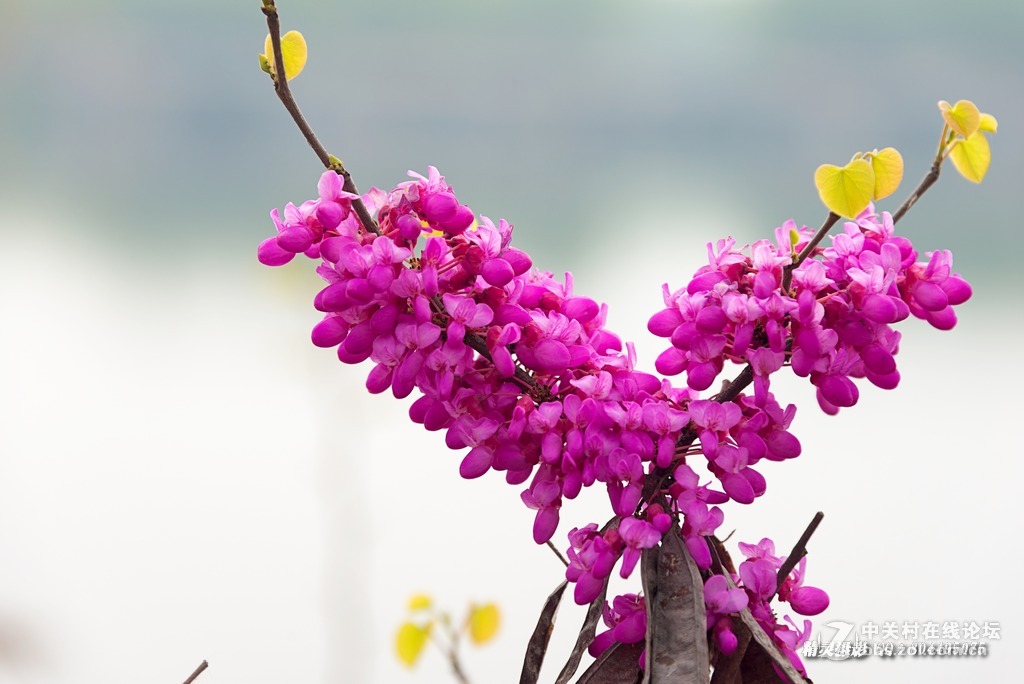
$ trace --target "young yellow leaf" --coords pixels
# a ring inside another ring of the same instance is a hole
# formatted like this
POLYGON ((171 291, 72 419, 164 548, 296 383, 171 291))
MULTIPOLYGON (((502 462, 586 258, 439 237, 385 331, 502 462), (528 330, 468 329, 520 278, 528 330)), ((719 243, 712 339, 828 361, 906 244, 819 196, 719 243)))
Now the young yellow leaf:
POLYGON ((955 167, 964 178, 975 183, 980 183, 987 172, 991 159, 991 153, 989 144, 983 133, 979 131, 965 140, 959 141, 951 150, 950 157, 955 167))
POLYGON ((947 101, 940 101, 938 105, 944 119, 951 129, 964 138, 968 138, 978 130, 981 120, 981 113, 973 102, 966 100, 961 100, 951 106, 947 101))
POLYGON ((432 599, 428 596, 424 594, 415 594, 409 600, 407 606, 409 611, 416 611, 429 609, 432 605, 432 599))
POLYGON ((482 644, 492 639, 497 632, 500 620, 499 610, 496 604, 491 603, 480 606, 472 606, 468 620, 469 634, 473 642, 477 644, 482 644))
POLYGON ((422 652, 430 632, 430 625, 420 626, 410 622, 402 624, 396 636, 395 647, 399 660, 408 667, 412 667, 422 652))
MULTIPOLYGON (((307 60, 307 47, 304 37, 297 31, 290 31, 281 36, 281 48, 286 80, 291 80, 303 70, 307 60)), ((271 38, 268 33, 265 43, 265 53, 274 73, 276 73, 276 66, 271 38)))
POLYGON ((979 130, 996 134, 998 125, 996 118, 990 114, 982 113, 979 130))
POLYGON ((841 216, 854 218, 868 206, 875 193, 875 175, 871 163, 863 159, 856 159, 842 168, 828 164, 822 165, 816 170, 814 180, 821 200, 829 210, 841 216))
POLYGON ((269 62, 265 54, 259 54, 259 61, 261 70, 267 73, 272 73, 271 67, 269 62))
POLYGON ((904 168, 902 156, 896 149, 891 147, 878 151, 874 151, 871 155, 871 163, 875 178, 874 199, 878 200, 888 196, 895 192, 901 182, 904 168))
POLYGON ((799 231, 793 228, 789 229, 789 239, 792 247, 795 247, 800 242, 801 238, 799 231))

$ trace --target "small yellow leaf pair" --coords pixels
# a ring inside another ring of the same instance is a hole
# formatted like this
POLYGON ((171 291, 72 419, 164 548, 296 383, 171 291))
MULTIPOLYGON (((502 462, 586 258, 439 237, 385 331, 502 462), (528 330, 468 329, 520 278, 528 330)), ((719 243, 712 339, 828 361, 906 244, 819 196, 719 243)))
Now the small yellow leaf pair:
POLYGON ((853 218, 866 208, 871 201, 881 199, 890 195, 898 188, 903 176, 903 158, 894 147, 867 153, 859 153, 844 167, 827 164, 819 166, 815 173, 815 184, 821 199, 828 209, 838 215, 853 218))
MULTIPOLYGON (((307 61, 307 47, 304 37, 297 31, 289 31, 281 37, 281 48, 286 80, 290 81, 302 71, 307 61)), ((261 66, 272 75, 276 74, 276 68, 271 37, 268 33, 265 43, 265 53, 260 55, 261 66)))
POLYGON ((460 632, 465 631, 474 644, 481 645, 493 639, 498 630, 500 622, 500 613, 496 604, 490 603, 481 605, 471 604, 467 615, 459 631, 453 630, 453 622, 447 612, 437 611, 431 598, 424 594, 416 594, 409 599, 407 606, 412 618, 401 625, 396 635, 395 648, 399 660, 408 667, 413 667, 421 655, 435 627, 439 629, 451 648, 451 656, 455 657, 460 632))
POLYGON ((943 118, 951 131, 959 137, 952 141, 947 149, 950 158, 958 172, 968 180, 975 183, 980 183, 986 174, 991 161, 991 150, 984 132, 993 133, 997 131, 998 123, 992 115, 981 112, 973 102, 966 100, 960 100, 954 106, 945 101, 939 101, 938 106, 943 118))

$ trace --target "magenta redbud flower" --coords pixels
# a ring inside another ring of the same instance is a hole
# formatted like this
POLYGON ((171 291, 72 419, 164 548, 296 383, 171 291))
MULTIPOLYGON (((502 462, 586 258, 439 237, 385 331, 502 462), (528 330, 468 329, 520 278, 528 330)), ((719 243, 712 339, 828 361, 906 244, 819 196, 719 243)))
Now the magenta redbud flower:
POLYGON ((553 536, 559 520, 559 509, 561 505, 561 490, 557 483, 548 481, 535 482, 532 487, 521 494, 521 498, 527 507, 537 511, 535 518, 533 530, 533 536, 536 543, 541 544, 545 543, 553 536))
POLYGON ((459 206, 459 202, 454 195, 448 192, 440 192, 436 193, 432 193, 422 197, 421 202, 422 213, 427 220, 435 224, 439 224, 452 218, 456 213, 459 206))
POLYGON ((341 317, 332 315, 328 315, 318 324, 313 329, 311 333, 312 342, 316 346, 324 348, 330 348, 342 343, 347 335, 350 328, 348 323, 341 317))
POLYGON ((421 210, 424 217, 445 232, 451 235, 458 235, 464 232, 473 222, 474 216, 471 210, 467 207, 460 205, 454 195, 449 192, 440 192, 426 195, 421 202, 421 210))
POLYGON ((606 602, 602 614, 602 618, 608 630, 596 636, 587 650, 593 657, 598 657, 606 650, 615 643, 639 643, 645 638, 647 622, 646 607, 644 598, 636 594, 624 594, 614 598, 612 602, 606 602))
POLYGON ((726 578, 722 575, 713 575, 704 583, 704 597, 708 613, 725 614, 738 612, 747 606, 748 602, 747 594, 741 589, 736 588, 730 589, 726 578))
POLYGON ((779 255, 775 246, 764 239, 754 244, 752 251, 752 264, 757 271, 753 285, 753 296, 763 299, 768 297, 780 286, 783 267, 792 261, 788 255, 779 255))
POLYGON ((822 590, 815 587, 806 586, 794 589, 789 595, 789 602, 795 611, 806 616, 813 616, 821 613, 829 606, 829 596, 822 590))
POLYGON ((318 192, 320 200, 315 210, 316 215, 323 228, 327 230, 332 230, 338 227, 348 216, 351 210, 351 201, 360 197, 356 194, 343 191, 343 180, 338 174, 332 171, 327 171, 322 174, 318 184, 318 192))
POLYGON ((288 263, 295 257, 296 252, 287 250, 279 246, 276 236, 267 239, 260 243, 257 252, 257 256, 260 263, 269 266, 280 266, 288 263))
POLYGON ((637 607, 632 613, 624 614, 620 621, 612 630, 612 635, 615 640, 620 643, 638 643, 644 639, 646 633, 647 619, 643 598, 639 598, 637 607))
POLYGON ((467 328, 478 328, 488 325, 493 319, 493 312, 490 307, 485 304, 478 304, 471 299, 458 297, 447 293, 442 296, 442 300, 450 316, 448 328, 448 335, 460 340, 464 338, 467 328))
POLYGON ((685 321, 682 315, 677 308, 667 308, 651 316, 648 322, 648 330, 653 334, 660 337, 670 338, 678 326, 682 325, 685 321))
POLYGON ((767 600, 775 594, 777 586, 777 579, 776 575, 778 568, 770 561, 766 559, 750 559, 740 564, 739 572, 744 588, 748 591, 758 600, 762 601, 767 600))
POLYGON ((716 506, 709 508, 703 501, 695 500, 686 504, 682 509, 685 515, 682 531, 685 543, 698 566, 702 569, 710 568, 711 563, 711 555, 704 537, 713 535, 724 519, 722 511, 716 506))
POLYGON ((671 516, 663 511, 665 510, 658 504, 652 504, 645 509, 644 513, 646 518, 662 536, 667 533, 672 526, 673 522, 671 516))
POLYGON ((726 656, 731 655, 736 649, 738 645, 738 639, 732 630, 731 620, 725 616, 717 620, 713 629, 714 638, 719 649, 726 656))
POLYGON ((512 377, 515 372, 515 365, 508 347, 519 341, 521 337, 521 330, 516 324, 510 323, 500 328, 493 326, 489 328, 486 337, 486 343, 496 370, 505 378, 512 377))
POLYGON ((747 559, 754 560, 762 559, 770 562, 775 572, 781 567, 783 562, 782 558, 775 555, 775 545, 772 539, 767 538, 763 538, 756 544, 751 544, 740 542, 738 544, 739 549, 747 559))
POLYGON ((823 590, 813 587, 803 585, 803 580, 805 575, 807 558, 803 557, 793 571, 782 583, 778 590, 778 596, 781 601, 787 601, 798 613, 809 616, 818 614, 827 608, 829 603, 829 597, 823 590))
POLYGON ((645 549, 651 548, 657 545, 661 539, 661 533, 651 524, 646 521, 631 517, 624 517, 618 526, 619 533, 626 546, 623 552, 620 576, 626 579, 630 576, 640 558, 640 552, 645 549))
POLYGON ((309 203, 304 203, 300 209, 290 203, 285 208, 285 219, 281 220, 276 209, 272 211, 271 216, 278 230, 277 240, 278 244, 282 249, 296 253, 303 252, 309 248, 317 237, 317 232, 310 223, 310 217, 309 213, 312 208, 309 203))

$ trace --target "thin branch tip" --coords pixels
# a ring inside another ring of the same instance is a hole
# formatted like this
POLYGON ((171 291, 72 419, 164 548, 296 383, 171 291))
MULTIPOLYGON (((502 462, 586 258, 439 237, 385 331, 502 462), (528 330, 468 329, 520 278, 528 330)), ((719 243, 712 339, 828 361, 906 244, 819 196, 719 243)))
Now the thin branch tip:
POLYGON ((777 587, 780 586, 800 561, 807 553, 806 545, 822 520, 824 516, 823 512, 818 510, 796 543, 777 573, 776 580, 777 587))
MULTIPOLYGON (((304 137, 325 168, 343 176, 343 190, 358 195, 359 193, 350 174, 338 158, 330 154, 320 141, 303 115, 291 91, 286 77, 281 74, 271 74, 277 95, 304 137)), ((263 0, 264 4, 262 10, 266 17, 272 45, 272 50, 275 66, 280 64, 282 73, 284 62, 282 52, 279 17, 273 0, 263 0)), ((356 198, 351 203, 362 226, 367 232, 380 235, 380 230, 361 198, 356 198)))
POLYGON ((196 679, 204 670, 208 668, 208 662, 204 659, 201 663, 193 672, 184 682, 183 684, 192 684, 196 679))
POLYGON ((565 567, 569 567, 569 562, 558 548, 549 540, 545 543, 561 562, 565 567))

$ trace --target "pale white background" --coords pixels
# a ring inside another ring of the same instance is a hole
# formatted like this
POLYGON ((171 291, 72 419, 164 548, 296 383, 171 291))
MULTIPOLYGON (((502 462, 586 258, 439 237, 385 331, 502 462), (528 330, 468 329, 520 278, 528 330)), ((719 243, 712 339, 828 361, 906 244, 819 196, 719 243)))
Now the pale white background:
MULTIPOLYGON (((309 268, 265 269, 255 263, 255 245, 269 232, 268 209, 310 197, 320 171, 255 67, 264 34, 257 3, 49 2, 6 8, 0 118, 0 464, 0 683, 176 682, 205 658, 212 664, 200 682, 451 682, 436 652, 410 674, 394 659, 391 643, 409 595, 423 590, 456 612, 472 601, 497 601, 505 618, 497 641, 464 657, 474 683, 517 681, 522 653, 541 605, 562 574, 556 558, 530 541, 531 514, 499 477, 460 481, 457 455, 407 420, 407 403, 364 393, 365 369, 346 367, 308 342, 316 280, 309 268)), ((844 7, 802 2, 460 3, 385 2, 323 6, 282 1, 286 28, 300 26, 311 43, 311 65, 294 86, 319 131, 365 187, 400 182, 406 169, 438 164, 474 210, 515 221, 518 241, 545 268, 575 272, 578 291, 611 304, 611 327, 636 343, 647 368, 660 348, 644 330, 666 280, 677 286, 702 262, 705 242, 727 234, 753 241, 790 216, 811 224, 823 217, 809 179, 818 162, 841 162, 856 150, 896 144, 908 160, 906 192, 928 165, 938 127, 935 100, 971 97, 1001 118, 990 179, 978 188, 948 174, 900 226, 923 250, 949 246, 977 292, 951 333, 907 321, 898 391, 863 388, 861 404, 833 419, 819 413, 803 383, 778 383, 777 392, 802 406, 795 425, 806 455, 793 462, 765 466, 769 492, 753 506, 726 511, 733 541, 771 536, 788 549, 817 509, 827 514, 810 547, 809 582, 829 590, 833 605, 818 621, 1000 621, 1003 635, 987 659, 810 664, 815 681, 1007 681, 1016 670, 1020 508, 1020 306, 1014 296, 1020 239, 1015 200, 1022 176, 1020 7, 980 2, 948 41, 949 9, 930 3, 844 7)), ((604 494, 595 491, 563 509, 564 528, 605 517, 604 494)), ((552 643, 551 662, 561 665, 582 617, 566 602, 552 643)))

